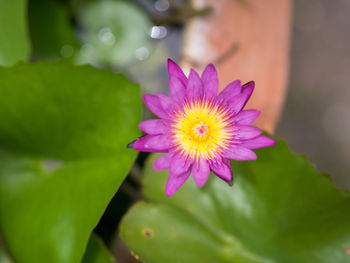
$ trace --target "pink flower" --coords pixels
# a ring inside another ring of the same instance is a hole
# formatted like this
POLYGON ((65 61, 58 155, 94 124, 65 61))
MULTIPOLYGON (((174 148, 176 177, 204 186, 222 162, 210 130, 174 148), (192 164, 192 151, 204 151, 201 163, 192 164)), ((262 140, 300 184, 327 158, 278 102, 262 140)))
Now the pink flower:
POLYGON ((229 159, 236 160, 256 160, 257 156, 251 149, 260 148, 273 145, 275 141, 261 134, 261 130, 251 125, 259 115, 259 110, 243 110, 254 89, 254 82, 250 82, 242 86, 239 80, 231 82, 223 91, 218 94, 218 81, 216 69, 211 64, 206 67, 201 77, 192 68, 188 78, 184 74, 178 65, 169 58, 168 63, 170 97, 160 93, 153 95, 146 95, 142 98, 149 109, 160 118, 143 121, 139 124, 139 128, 147 134, 129 144, 128 147, 143 152, 160 152, 166 154, 156 159, 153 166, 155 170, 169 169, 169 176, 166 187, 166 195, 171 196, 180 188, 192 173, 194 181, 201 187, 205 184, 211 171, 220 178, 232 185, 233 181, 233 175, 229 159))

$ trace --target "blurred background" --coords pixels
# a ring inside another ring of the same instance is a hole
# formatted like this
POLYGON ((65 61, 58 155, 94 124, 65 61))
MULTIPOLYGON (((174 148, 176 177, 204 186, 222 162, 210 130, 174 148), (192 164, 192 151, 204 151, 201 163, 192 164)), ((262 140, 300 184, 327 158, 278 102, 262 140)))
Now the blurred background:
POLYGON ((330 174, 339 188, 350 189, 349 163, 350 151, 350 90, 348 79, 350 71, 350 20, 348 14, 350 10, 350 2, 345 0, 312 0, 308 1, 296 0, 293 3, 293 30, 291 46, 290 71, 288 91, 282 117, 277 126, 276 136, 286 138, 290 146, 295 152, 304 154, 316 165, 319 170, 330 174))
MULTIPOLYGON (((256 92, 251 107, 255 106, 262 111, 262 121, 256 125, 275 133, 276 138, 285 138, 292 149, 297 153, 304 154, 322 171, 330 174, 339 188, 350 189, 349 163, 350 149, 350 90, 348 86, 350 71, 350 0, 271 0, 267 1, 249 0, 208 0, 204 1, 158 0, 136 0, 132 1, 112 0, 29 0, 30 34, 32 39, 33 61, 42 60, 68 59, 77 64, 90 64, 96 67, 107 67, 116 72, 121 71, 134 81, 140 83, 143 93, 167 92, 167 74, 166 61, 168 57, 183 64, 185 68, 194 67, 200 70, 209 62, 218 66, 220 79, 226 84, 227 80, 253 78, 258 71, 256 92), (223 48, 221 52, 215 53, 215 47, 208 48, 208 42, 212 44, 220 38, 223 43, 232 37, 237 39, 223 48), (255 22, 241 22, 252 17, 257 17, 255 22), (217 31, 206 27, 216 23, 217 31), (250 63, 260 59, 261 63, 256 65, 250 63), (238 21, 235 28, 230 19, 238 21), (246 49, 245 43, 249 43, 251 49, 246 49), (195 48, 186 43, 196 43, 195 48), (231 15, 223 14, 228 9, 231 15), (261 42, 254 39, 266 39, 261 42), (218 38, 210 39, 214 35, 218 38)), ((120 262, 133 262, 132 258, 116 235, 118 222, 130 205, 140 197, 139 172, 136 165, 110 204, 96 230, 106 243, 117 252, 120 262)), ((146 155, 140 155, 138 162, 141 166, 146 155)), ((150 112, 144 111, 144 118, 150 118, 150 112)))

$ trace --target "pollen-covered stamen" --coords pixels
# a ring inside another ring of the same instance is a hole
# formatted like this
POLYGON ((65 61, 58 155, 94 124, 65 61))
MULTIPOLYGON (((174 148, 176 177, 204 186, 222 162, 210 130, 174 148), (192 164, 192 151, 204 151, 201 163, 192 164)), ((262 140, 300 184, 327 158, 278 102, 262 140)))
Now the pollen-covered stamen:
POLYGON ((199 141, 203 141, 207 139, 210 133, 208 128, 208 124, 207 124, 202 121, 193 126, 192 131, 192 135, 193 139, 199 141))
POLYGON ((171 125, 172 136, 177 152, 191 159, 198 160, 202 157, 208 160, 214 159, 226 148, 231 144, 233 137, 233 130, 232 123, 229 121, 231 116, 225 107, 212 101, 203 99, 204 100, 199 99, 195 101, 185 103, 182 108, 175 114, 173 123, 171 125))

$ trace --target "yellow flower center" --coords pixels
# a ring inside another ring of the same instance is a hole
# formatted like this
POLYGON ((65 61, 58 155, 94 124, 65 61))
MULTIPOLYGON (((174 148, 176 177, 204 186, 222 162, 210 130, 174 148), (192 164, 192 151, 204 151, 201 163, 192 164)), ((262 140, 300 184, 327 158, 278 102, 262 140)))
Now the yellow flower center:
POLYGON ((174 144, 178 151, 188 157, 198 160, 201 156, 208 160, 214 158, 230 145, 233 137, 233 130, 232 125, 229 121, 230 117, 224 107, 213 104, 211 101, 207 101, 197 100, 199 101, 185 103, 184 107, 176 113, 171 128, 173 136, 174 144))
POLYGON ((209 129, 208 128, 208 124, 203 122, 204 121, 201 121, 196 124, 193 125, 191 132, 191 138, 196 141, 205 141, 207 140, 210 133, 209 129))

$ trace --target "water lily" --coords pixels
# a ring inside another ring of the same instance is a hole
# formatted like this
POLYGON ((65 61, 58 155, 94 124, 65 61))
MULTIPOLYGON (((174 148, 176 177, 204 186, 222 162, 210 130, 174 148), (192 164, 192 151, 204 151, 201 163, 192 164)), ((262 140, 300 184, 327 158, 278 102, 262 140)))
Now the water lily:
POLYGON ((218 94, 218 80, 216 68, 211 64, 207 66, 200 77, 195 70, 191 70, 188 79, 176 63, 169 59, 168 64, 170 97, 160 93, 153 95, 146 94, 143 98, 146 105, 159 119, 146 120, 140 123, 139 127, 146 135, 130 143, 127 147, 144 152, 160 152, 166 154, 156 159, 153 166, 155 170, 169 169, 169 176, 166 187, 166 195, 171 196, 182 186, 191 174, 198 186, 202 187, 206 182, 211 172, 231 185, 233 181, 233 175, 230 160, 256 160, 257 156, 251 149, 260 148, 273 145, 275 141, 261 134, 261 130, 251 125, 261 113, 256 110, 243 110, 254 89, 254 82, 250 82, 244 85, 238 80, 232 82, 218 94))

